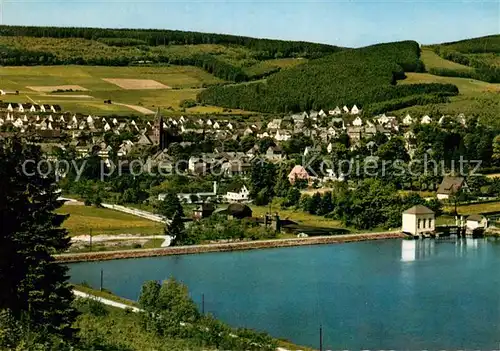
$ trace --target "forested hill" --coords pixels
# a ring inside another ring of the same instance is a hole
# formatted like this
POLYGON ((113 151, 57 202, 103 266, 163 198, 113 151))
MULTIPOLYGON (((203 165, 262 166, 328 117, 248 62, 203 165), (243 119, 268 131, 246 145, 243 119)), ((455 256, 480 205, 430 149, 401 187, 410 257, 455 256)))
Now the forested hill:
POLYGON ((500 83, 500 35, 492 35, 488 36, 429 46, 438 54, 438 55, 447 60, 466 66, 473 68, 472 70, 444 69, 432 69, 430 73, 443 76, 471 78, 492 83, 500 83))
POLYGON ((263 78, 279 71, 291 62, 283 62, 269 61, 289 58, 316 59, 345 49, 336 46, 298 41, 290 41, 254 38, 230 35, 168 30, 80 28, 48 27, 0 26, 0 65, 12 66, 27 65, 65 65, 69 64, 88 65, 119 66, 142 64, 167 64, 196 66, 224 80, 235 82, 249 81, 263 78))
POLYGON ((95 28, 60 27, 11 26, 10 26, 0 26, 0 36, 18 36, 44 38, 75 38, 100 41, 111 46, 132 46, 143 45, 150 46, 173 45, 194 45, 205 44, 238 45, 259 52, 262 58, 293 57, 295 56, 315 58, 341 50, 341 48, 331 45, 297 41, 290 41, 254 38, 250 37, 221 34, 207 33, 173 30, 149 29, 117 29, 95 28))
POLYGON ((213 87, 203 91, 198 98, 204 103, 227 107, 266 112, 289 112, 313 109, 332 109, 336 106, 355 105, 372 108, 372 112, 395 109, 420 104, 442 102, 450 95, 456 95, 459 90, 452 84, 429 84, 395 85, 397 80, 405 78, 405 72, 423 72, 425 68, 421 61, 419 44, 413 41, 405 41, 392 43, 375 45, 359 49, 345 50, 278 73, 268 78, 266 82, 240 85, 213 87))

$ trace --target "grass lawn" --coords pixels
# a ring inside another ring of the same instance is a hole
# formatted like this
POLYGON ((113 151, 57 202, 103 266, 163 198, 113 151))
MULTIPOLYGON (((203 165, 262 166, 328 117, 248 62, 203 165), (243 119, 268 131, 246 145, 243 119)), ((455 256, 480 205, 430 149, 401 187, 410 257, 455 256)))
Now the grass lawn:
MULTIPOLYGON (((500 211, 500 201, 498 202, 493 202, 477 204, 474 204, 458 206, 457 210, 459 214, 464 215, 477 214, 481 213, 486 212, 500 211)), ((455 211, 453 206, 444 206, 444 210, 451 213, 455 211)))
POLYGON ((92 231, 92 235, 132 234, 157 235, 161 235, 163 230, 163 224, 128 214, 108 209, 87 206, 71 205, 65 205, 56 212, 63 214, 68 214, 71 216, 64 222, 63 227, 69 231, 70 236, 87 235, 92 231))
MULTIPOLYGON (((292 210, 288 209, 272 208, 271 210, 273 213, 277 211, 279 214, 281 219, 289 219, 298 223, 305 226, 319 227, 332 228, 343 228, 341 221, 325 218, 321 216, 312 215, 301 210, 292 210)), ((263 216, 269 211, 269 207, 265 206, 257 206, 251 205, 254 217, 258 217, 263 216)))
POLYGON ((423 48, 421 54, 421 59, 424 63, 427 69, 434 68, 441 68, 459 70, 469 71, 473 71, 474 68, 456 63, 455 62, 444 59, 435 53, 432 49, 428 48, 423 48))
POLYGON ((434 83, 453 84, 457 86, 461 95, 471 96, 486 92, 500 92, 500 84, 494 84, 468 78, 448 77, 438 76, 426 73, 406 73, 407 78, 403 80, 398 81, 398 84, 407 84, 430 83, 434 83))

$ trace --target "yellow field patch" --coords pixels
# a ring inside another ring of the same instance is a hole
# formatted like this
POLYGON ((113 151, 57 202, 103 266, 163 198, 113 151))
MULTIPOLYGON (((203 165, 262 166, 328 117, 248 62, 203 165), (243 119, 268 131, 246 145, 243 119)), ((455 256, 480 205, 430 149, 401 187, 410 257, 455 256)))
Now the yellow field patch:
POLYGON ((93 234, 98 235, 138 234, 143 235, 161 234, 163 230, 163 224, 155 222, 128 214, 104 208, 98 208, 87 206, 75 206, 65 205, 56 211, 61 214, 70 214, 69 218, 63 223, 63 227, 68 230, 70 236, 85 235, 93 234))
POLYGON ((27 86, 29 89, 40 92, 53 92, 59 90, 64 90, 83 91, 87 91, 89 90, 78 85, 57 85, 55 86, 27 86))
POLYGON ((135 90, 156 89, 170 89, 170 87, 154 80, 148 79, 137 79, 115 78, 101 78, 105 81, 116 85, 123 89, 128 90, 135 90))

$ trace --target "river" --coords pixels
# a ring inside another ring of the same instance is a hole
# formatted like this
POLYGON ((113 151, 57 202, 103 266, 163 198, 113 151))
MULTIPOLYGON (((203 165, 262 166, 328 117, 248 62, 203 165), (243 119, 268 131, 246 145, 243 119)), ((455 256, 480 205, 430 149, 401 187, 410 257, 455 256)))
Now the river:
POLYGON ((421 241, 393 240, 372 241, 334 245, 322 245, 248 251, 134 259, 70 264, 71 281, 77 283, 85 281, 95 288, 99 287, 101 268, 104 273, 104 287, 123 297, 137 300, 142 283, 148 280, 162 280, 172 276, 187 284, 194 300, 201 305, 202 293, 205 297, 205 310, 233 326, 248 327, 269 332, 272 336, 285 338, 298 344, 319 347, 319 325, 323 326, 324 348, 336 349, 500 349, 500 243, 490 242, 485 239, 469 239, 436 241, 428 239, 421 241))

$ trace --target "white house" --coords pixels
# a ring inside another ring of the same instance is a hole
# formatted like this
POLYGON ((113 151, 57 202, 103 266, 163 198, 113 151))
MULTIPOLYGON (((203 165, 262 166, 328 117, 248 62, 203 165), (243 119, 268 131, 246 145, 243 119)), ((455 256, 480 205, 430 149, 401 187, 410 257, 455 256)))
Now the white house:
POLYGON ((322 118, 327 116, 325 112, 321 109, 318 114, 319 117, 323 117, 322 118))
POLYGON ((488 220, 484 216, 476 214, 475 214, 468 216, 466 220, 466 224, 467 230, 472 232, 474 230, 478 228, 487 228, 488 224, 488 220))
POLYGON ((360 111, 356 105, 354 105, 351 110, 351 114, 356 115, 360 113, 360 111))
POLYGON ((427 115, 426 115, 422 117, 421 120, 421 124, 430 124, 432 121, 431 117, 427 115))
POLYGON ((282 120, 280 119, 273 119, 272 121, 268 123, 267 128, 268 129, 279 129, 281 125, 282 120))
POLYGON ((411 118, 410 114, 407 114, 403 119, 403 121, 402 121, 404 125, 410 125, 414 122, 412 116, 411 118))
POLYGON ((227 192, 225 196, 225 199, 229 202, 245 202, 249 200, 249 192, 248 188, 244 185, 235 185, 237 186, 230 187, 227 192))
POLYGON ((437 198, 440 200, 444 200, 449 199, 449 197, 461 190, 468 192, 469 190, 467 183, 463 177, 459 177, 445 176, 437 191, 437 198))
POLYGON ((274 138, 275 140, 280 141, 286 141, 290 139, 291 139, 292 136, 290 132, 285 130, 277 130, 275 135, 274 138))
POLYGON ((344 105, 343 108, 343 110, 345 113, 349 113, 350 111, 348 107, 344 105))
POLYGON ((359 116, 355 118, 352 123, 353 126, 359 127, 363 125, 363 121, 362 120, 359 116))
POLYGON ((427 234, 431 233, 435 231, 435 215, 433 211, 426 207, 422 205, 417 205, 410 208, 403 212, 402 217, 402 231, 405 233, 415 235, 427 234))
POLYGON ((19 118, 17 118, 13 123, 14 126, 18 128, 22 127, 23 125, 23 121, 19 118))
POLYGON ((341 110, 337 105, 336 108, 334 110, 330 110, 329 113, 329 115, 339 115, 343 112, 341 110))

